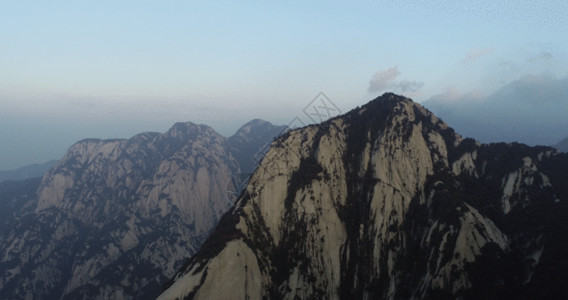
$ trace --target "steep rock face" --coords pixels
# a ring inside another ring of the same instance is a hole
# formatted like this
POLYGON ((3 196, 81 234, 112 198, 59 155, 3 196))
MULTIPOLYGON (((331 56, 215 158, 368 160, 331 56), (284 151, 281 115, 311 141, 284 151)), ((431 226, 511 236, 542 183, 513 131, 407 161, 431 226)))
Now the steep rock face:
POLYGON ((160 297, 164 299, 222 299, 236 295, 242 298, 307 299, 422 299, 457 298, 474 299, 566 294, 568 278, 560 270, 567 265, 567 259, 560 257, 568 239, 561 234, 568 229, 568 224, 562 221, 568 210, 568 157, 549 148, 532 148, 517 144, 480 144, 470 139, 463 139, 444 123, 422 107, 408 99, 391 94, 386 94, 366 105, 324 123, 289 132, 274 143, 236 204, 221 220, 218 226, 199 251, 177 275, 160 297))
MULTIPOLYGON (((238 161, 233 157, 228 140, 207 126, 190 123, 178 123, 165 133, 144 133, 127 140, 83 140, 72 146, 64 157, 43 177, 35 195, 28 197, 24 208, 15 208, 9 226, 4 227, 0 248, 0 298, 67 299, 87 298, 92 299, 151 299, 156 297, 167 279, 172 277, 186 259, 195 252, 220 218, 233 204, 226 194, 227 188, 231 188, 233 175, 240 172, 238 161)), ((242 157, 251 157, 254 153, 243 153, 242 157)))

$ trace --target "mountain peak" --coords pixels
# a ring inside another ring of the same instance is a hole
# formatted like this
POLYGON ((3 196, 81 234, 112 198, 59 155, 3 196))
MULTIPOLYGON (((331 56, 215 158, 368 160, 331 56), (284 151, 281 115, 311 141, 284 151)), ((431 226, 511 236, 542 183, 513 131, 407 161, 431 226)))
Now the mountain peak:
POLYGON ((420 118, 425 117, 430 118, 434 117, 435 123, 439 123, 439 119, 421 105, 409 98, 392 93, 385 93, 364 105, 350 112, 351 113, 357 112, 358 115, 362 115, 366 114, 383 116, 384 117, 394 115, 405 115, 411 117, 413 122, 416 117, 420 118))
POLYGON ((240 136, 248 139, 251 132, 258 131, 269 131, 275 128, 278 128, 284 130, 286 126, 277 126, 267 121, 260 119, 253 119, 242 126, 236 131, 234 135, 229 138, 236 138, 240 136))
POLYGON ((254 119, 244 124, 242 127, 255 126, 264 126, 273 125, 269 122, 261 119, 256 118, 258 119, 254 119))
POLYGON ((228 141, 232 148, 232 153, 239 163, 243 173, 251 173, 254 169, 258 161, 267 149, 271 141, 282 133, 287 129, 287 126, 278 126, 274 125, 269 122, 259 119, 255 119, 248 122, 236 131, 236 132, 233 136, 229 137, 228 141), (251 157, 251 149, 260 149, 260 153, 253 153, 251 157))
POLYGON ((516 296, 521 285, 537 277, 527 288, 530 292, 551 290, 554 295, 566 289, 547 280, 547 270, 558 260, 563 266, 568 264, 556 250, 566 226, 551 220, 562 220, 568 212, 566 187, 568 175, 559 165, 568 165, 568 156, 556 154, 551 148, 532 148, 522 145, 483 145, 471 139, 463 139, 442 121, 420 105, 407 98, 387 93, 352 111, 322 123, 287 132, 276 140, 250 179, 245 191, 230 212, 224 215, 215 231, 162 295, 163 299, 183 298, 210 299, 231 295, 235 298, 301 298, 364 299, 490 298, 502 295, 516 296), (523 218, 537 221, 544 230, 532 230, 533 221, 524 226, 523 218), (520 265, 518 272, 510 270, 510 265, 520 265))
POLYGON ((196 124, 192 122, 176 122, 166 133, 169 137, 180 138, 184 139, 189 138, 199 133, 213 135, 219 135, 214 129, 206 125, 202 124, 196 124))
POLYGON ((236 197, 241 190, 239 172, 252 164, 252 159, 281 129, 261 120, 253 120, 246 125, 251 129, 241 137, 245 140, 225 138, 208 126, 187 122, 176 123, 165 133, 140 133, 128 139, 85 139, 72 145, 63 158, 41 179, 28 180, 24 182, 1 182, 0 187, 0 241, 0 267, 6 274, 0 274, 0 299, 28 298, 41 299, 75 299, 83 298, 154 299, 159 292, 164 279, 172 277, 186 259, 196 251, 223 214, 233 205, 236 197), (238 158, 250 165, 239 166, 238 158))

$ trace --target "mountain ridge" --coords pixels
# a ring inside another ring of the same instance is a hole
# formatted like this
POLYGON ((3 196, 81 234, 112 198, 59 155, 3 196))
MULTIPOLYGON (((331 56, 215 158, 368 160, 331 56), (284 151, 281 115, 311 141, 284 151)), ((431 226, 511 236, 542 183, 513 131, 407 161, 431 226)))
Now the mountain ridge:
POLYGON ((21 167, 16 169, 10 170, 0 171, 0 182, 8 180, 20 180, 32 178, 37 177, 42 177, 50 168, 54 166, 57 160, 51 160, 41 164, 33 164, 21 167))
POLYGON ((557 144, 553 146, 554 148, 558 149, 558 150, 563 152, 568 153, 568 137, 566 138, 565 138, 557 144))
POLYGON ((287 125, 279 126, 274 126, 268 122, 260 119, 254 119, 241 126, 228 140, 231 145, 233 154, 239 163, 243 173, 252 173, 254 169, 268 148, 267 140, 271 142, 272 138, 280 135, 288 129, 287 125), (255 154, 252 158, 247 156, 246 154, 251 152, 255 152, 255 154), (256 137, 250 136, 253 129, 257 132, 256 137), (263 141, 263 143, 254 142, 254 137, 259 141, 263 141), (261 149, 259 150, 251 150, 252 149, 261 149))
POLYGON ((566 246, 566 239, 561 234, 568 226, 561 221, 568 208, 566 169, 558 167, 568 165, 568 157, 548 147, 530 147, 520 144, 483 144, 461 136, 434 115, 409 99, 392 94, 385 94, 365 105, 323 123, 287 132, 276 139, 234 207, 222 217, 219 225, 161 295, 159 299, 237 297, 290 299, 297 298, 359 299, 366 298, 435 298, 494 299, 506 297, 527 298, 544 295, 554 298, 565 292, 566 276, 554 270, 556 265, 568 266, 567 260, 558 255, 566 246), (538 226, 532 229, 526 220, 534 220, 538 226))
MULTIPOLYGON (((172 276, 190 254, 194 252, 216 224, 219 217, 233 204, 225 193, 232 185, 231 177, 241 171, 232 153, 233 147, 228 140, 208 126, 189 122, 177 122, 165 133, 140 133, 128 139, 84 139, 72 145, 64 156, 42 179, 26 184, 14 193, 4 193, 8 217, 3 225, 0 237, 0 268, 5 271, 0 276, 0 298, 68 299, 100 297, 104 298, 145 299, 153 298, 159 293, 162 283, 172 276)), ((260 145, 269 142, 272 138, 256 136, 256 128, 251 128, 251 140, 260 145)), ((255 153, 242 153, 251 160, 255 153)), ((15 186, 6 186, 6 192, 15 186)))

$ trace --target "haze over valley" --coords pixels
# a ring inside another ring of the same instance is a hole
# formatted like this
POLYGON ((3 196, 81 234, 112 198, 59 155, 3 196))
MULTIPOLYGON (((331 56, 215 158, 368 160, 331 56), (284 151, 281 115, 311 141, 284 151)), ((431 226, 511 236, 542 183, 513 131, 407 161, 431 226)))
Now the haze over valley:
POLYGON ((343 112, 362 104, 389 90, 407 96, 429 108, 463 134, 484 142, 515 141, 530 144, 554 145, 567 136, 567 112, 568 42, 566 38, 568 6, 565 1, 499 3, 485 1, 463 4, 452 1, 322 1, 274 3, 247 1, 243 3, 219 2, 204 3, 136 1, 104 1, 90 3, 64 1, 35 3, 30 1, 0 3, 1 74, 0 81, 0 141, 0 170, 12 170, 61 158, 72 144, 84 138, 129 138, 141 132, 165 132, 175 122, 192 122, 210 126, 228 138, 243 124, 256 118, 285 126, 297 116, 319 92, 324 92, 343 112))

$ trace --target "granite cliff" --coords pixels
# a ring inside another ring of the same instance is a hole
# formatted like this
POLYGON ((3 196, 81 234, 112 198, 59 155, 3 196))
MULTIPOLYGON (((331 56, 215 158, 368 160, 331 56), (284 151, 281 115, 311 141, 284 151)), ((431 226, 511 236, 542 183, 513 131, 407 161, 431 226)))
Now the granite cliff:
POLYGON ((530 147, 520 144, 482 144, 459 135, 440 119, 410 99, 392 94, 386 94, 365 105, 326 122, 287 132, 274 142, 233 208, 221 218, 220 223, 198 251, 173 278, 159 299, 505 299, 564 298, 568 293, 568 260, 565 256, 568 240, 568 156, 548 147, 530 147))
POLYGON ((274 137, 269 134, 279 128, 267 122, 257 121, 262 127, 249 124, 239 131, 239 136, 257 145, 243 149, 207 126, 190 123, 178 123, 165 133, 143 133, 128 139, 107 140, 87 139, 74 144, 67 153, 43 178, 17 182, 4 182, 0 188, 3 222, 0 226, 0 299, 153 299, 159 294, 163 285, 199 247, 224 213, 233 205, 233 199, 227 196, 227 189, 235 190, 232 177, 241 172, 240 162, 254 162, 253 156, 274 137), (239 161, 235 158, 237 149, 239 161))

